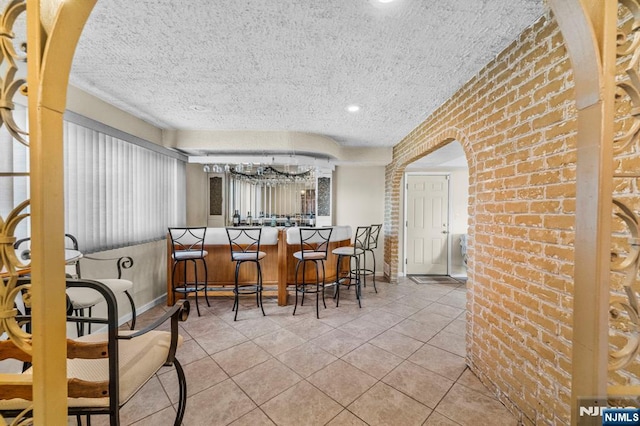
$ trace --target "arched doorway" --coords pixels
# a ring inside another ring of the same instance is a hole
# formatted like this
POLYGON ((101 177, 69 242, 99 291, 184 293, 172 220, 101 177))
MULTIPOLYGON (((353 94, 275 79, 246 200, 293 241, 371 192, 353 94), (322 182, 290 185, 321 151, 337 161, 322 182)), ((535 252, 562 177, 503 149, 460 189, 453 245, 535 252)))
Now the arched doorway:
POLYGON ((469 169, 463 148, 459 142, 453 141, 409 164, 405 169, 403 191, 403 218, 404 229, 402 233, 400 263, 403 275, 441 275, 466 278, 466 241, 468 222, 468 192, 469 169))

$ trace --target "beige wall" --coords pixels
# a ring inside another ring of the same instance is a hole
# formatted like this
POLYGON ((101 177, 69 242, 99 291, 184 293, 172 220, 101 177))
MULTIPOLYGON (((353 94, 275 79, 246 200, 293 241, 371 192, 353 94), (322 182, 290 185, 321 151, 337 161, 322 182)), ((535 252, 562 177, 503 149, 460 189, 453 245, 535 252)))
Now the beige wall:
MULTIPOLYGON (((132 297, 139 313, 159 303, 164 303, 166 292, 166 239, 152 242, 90 254, 89 256, 102 259, 110 259, 106 261, 97 261, 83 258, 80 262, 82 276, 87 279, 116 278, 117 272, 116 259, 122 256, 130 256, 135 262, 130 269, 123 270, 122 278, 133 281, 132 297)), ((130 304, 124 294, 116 294, 118 302, 118 313, 120 318, 129 319, 131 313, 130 304)))
POLYGON ((187 226, 207 226, 208 214, 208 175, 203 170, 203 164, 186 164, 186 198, 187 206, 186 210, 187 226))
MULTIPOLYGON (((333 175, 334 203, 333 207, 334 225, 347 225, 351 227, 354 234, 357 226, 376 224, 382 224, 384 217, 384 202, 385 168, 381 166, 337 166, 333 175)), ((375 252, 376 260, 376 272, 380 274, 383 270, 383 257, 384 237, 382 231, 378 241, 378 248, 375 252)))
POLYGON ((115 107, 69 84, 67 94, 67 110, 71 111, 109 126, 151 142, 162 145, 162 129, 158 128, 115 107))

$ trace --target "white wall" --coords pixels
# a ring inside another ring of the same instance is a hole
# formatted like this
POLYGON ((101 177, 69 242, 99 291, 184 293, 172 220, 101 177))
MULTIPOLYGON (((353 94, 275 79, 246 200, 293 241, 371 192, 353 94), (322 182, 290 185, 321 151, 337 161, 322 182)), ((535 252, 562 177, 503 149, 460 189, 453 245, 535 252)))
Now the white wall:
MULTIPOLYGON (((385 166, 337 166, 333 176, 334 203, 333 207, 334 225, 348 225, 352 227, 352 231, 354 234, 357 226, 376 224, 382 224, 384 220, 385 178, 385 166)), ((384 235, 382 230, 378 242, 378 247, 375 252, 377 274, 382 274, 384 261, 384 235)))

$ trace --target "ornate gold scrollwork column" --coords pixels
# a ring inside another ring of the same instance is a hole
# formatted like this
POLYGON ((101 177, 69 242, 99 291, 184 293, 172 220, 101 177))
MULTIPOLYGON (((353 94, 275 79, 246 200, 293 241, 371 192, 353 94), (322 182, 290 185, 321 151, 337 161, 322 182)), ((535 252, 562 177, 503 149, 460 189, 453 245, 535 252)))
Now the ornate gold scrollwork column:
MULTIPOLYGON (((26 79, 18 76, 26 74, 26 68, 19 66, 26 61, 26 45, 24 41, 28 35, 20 34, 24 43, 21 46, 23 53, 16 51, 17 39, 14 26, 26 9, 26 0, 14 0, 7 3, 0 17, 0 68, 2 75, 0 82, 0 126, 4 126, 16 141, 28 146, 27 132, 17 126, 13 116, 15 103, 14 97, 19 93, 26 94, 26 79)), ((18 285, 18 277, 20 270, 26 267, 17 256, 13 246, 16 240, 15 231, 20 222, 29 216, 29 200, 24 200, 14 207, 5 218, 0 217, 0 284, 0 333, 5 333, 12 340, 14 344, 28 354, 32 354, 32 336, 20 327, 15 318, 17 312, 14 306, 17 294, 26 289, 24 285, 18 285)), ((16 172, 11 168, 9 171, 0 170, 0 185, 8 183, 10 178, 28 175, 24 172, 16 172)), ((17 375, 5 375, 0 385, 19 382, 17 375)), ((25 418, 27 424, 31 421, 25 418)), ((14 144, 13 140, 7 143, 14 144)), ((24 303, 28 303, 27 297, 24 303)))
POLYGON ((597 0, 547 0, 561 29, 572 64, 576 99, 577 125, 576 202, 572 353, 572 425, 578 422, 578 402, 580 398, 605 396, 607 391, 608 323, 611 225, 612 179, 613 167, 612 152, 615 81, 615 57, 617 2, 597 0))
MULTIPOLYGON (((0 120, 18 141, 30 145, 30 185, 31 201, 22 202, 5 218, 0 218, 0 267, 5 269, 3 283, 0 293, 0 329, 10 335, 19 347, 31 354, 34 366, 33 387, 33 417, 36 424, 67 424, 66 337, 64 259, 63 154, 62 127, 69 73, 75 48, 83 27, 96 0, 10 0, 0 19, 0 66, 4 66, 6 71, 0 84, 0 120), (23 267, 13 249, 15 227, 25 216, 29 204, 31 217, 31 257, 33 336, 23 332, 15 323, 13 307, 14 294, 21 289, 16 287, 18 270, 23 267), (26 10, 27 16, 27 74, 29 122, 29 142, 24 131, 16 126, 12 116, 14 95, 25 88, 25 80, 17 77, 16 60, 20 59, 14 48, 12 27, 17 17, 26 10)), ((0 178, 14 174, 0 172, 0 178)))
POLYGON ((619 20, 617 32, 617 56, 620 73, 616 77, 616 133, 613 146, 617 168, 614 177, 619 189, 614 200, 614 214, 619 220, 615 223, 611 256, 612 264, 612 294, 610 302, 611 348, 609 355, 609 370, 613 376, 609 380, 608 395, 613 396, 640 396, 640 386, 634 384, 632 378, 635 374, 624 371, 637 364, 640 351, 640 308, 638 275, 640 268, 640 219, 637 212, 640 205, 639 183, 640 172, 630 159, 638 156, 637 151, 640 147, 640 0, 619 0, 619 20))

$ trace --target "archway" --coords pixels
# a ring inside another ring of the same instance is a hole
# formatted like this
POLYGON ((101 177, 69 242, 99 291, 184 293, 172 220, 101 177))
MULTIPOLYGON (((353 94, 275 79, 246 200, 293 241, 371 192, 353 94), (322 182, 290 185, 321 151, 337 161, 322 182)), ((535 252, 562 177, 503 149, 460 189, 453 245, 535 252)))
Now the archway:
POLYGON ((468 231, 468 192, 469 168, 462 145, 458 141, 453 140, 406 166, 404 176, 404 183, 401 187, 403 201, 401 205, 403 232, 399 233, 400 239, 399 261, 403 275, 421 274, 436 275, 446 275, 466 279, 467 273, 463 253, 466 255, 466 239, 468 231), (407 180, 417 180, 421 188, 423 179, 440 181, 443 190, 435 198, 426 187, 426 196, 410 197, 412 187, 407 180))

